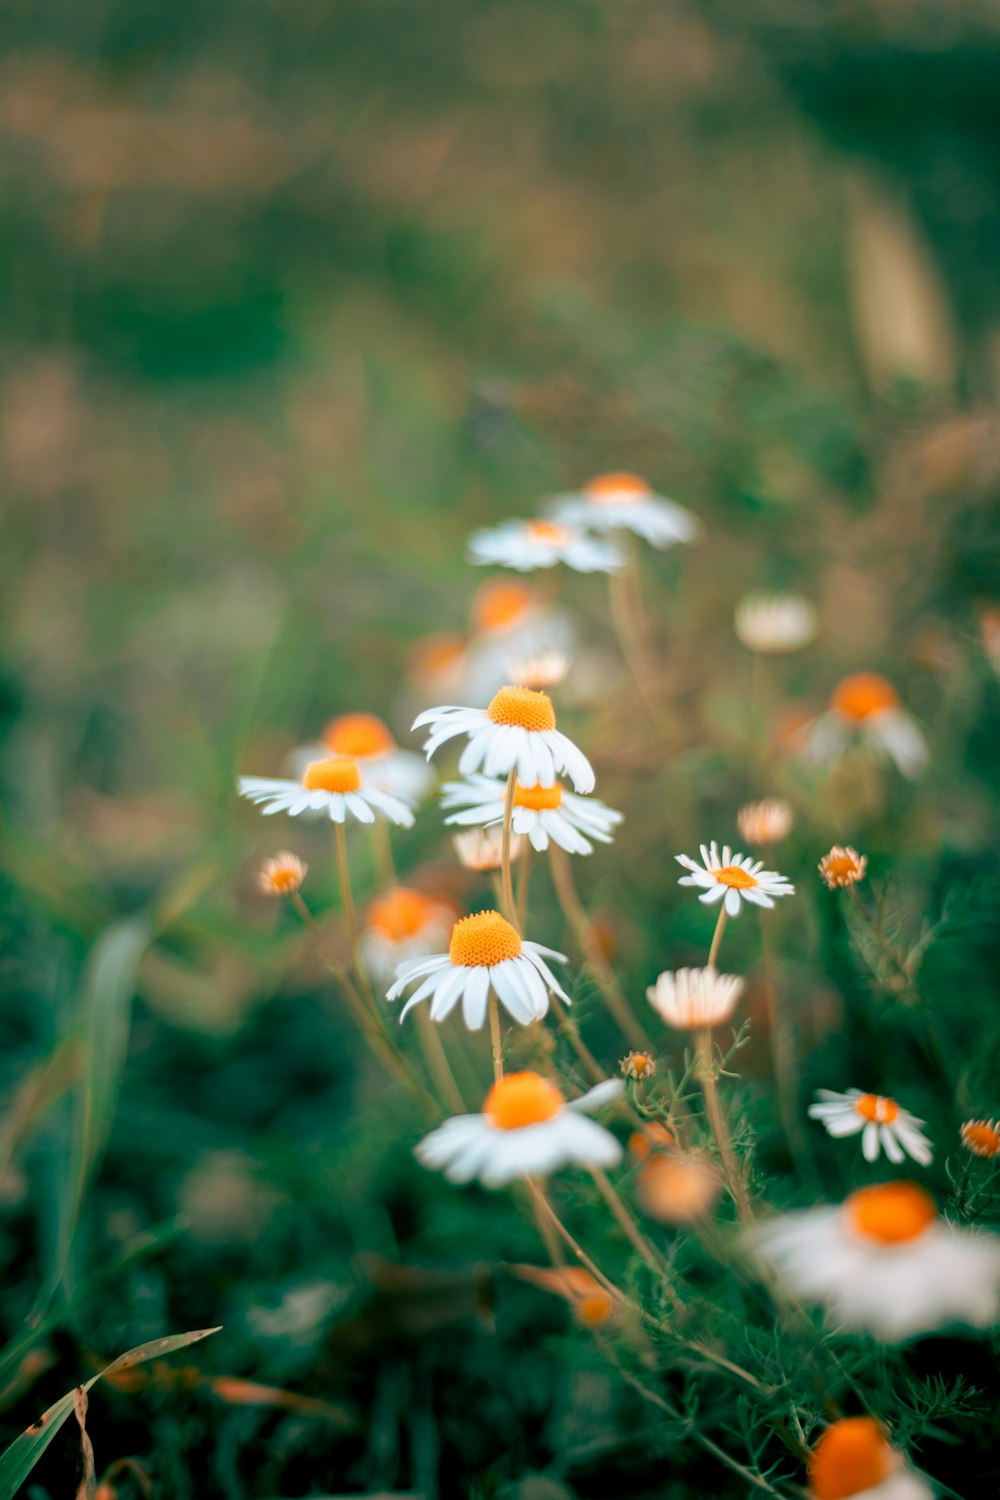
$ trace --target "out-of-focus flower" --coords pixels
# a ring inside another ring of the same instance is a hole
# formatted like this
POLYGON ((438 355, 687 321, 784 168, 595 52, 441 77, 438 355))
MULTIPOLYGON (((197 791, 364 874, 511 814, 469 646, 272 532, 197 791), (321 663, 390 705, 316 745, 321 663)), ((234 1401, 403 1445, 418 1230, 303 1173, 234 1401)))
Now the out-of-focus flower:
POLYGON ((654 1152, 641 1164, 636 1179, 636 1194, 639 1205, 646 1214, 659 1222, 677 1226, 693 1224, 711 1213, 722 1190, 722 1179, 716 1168, 703 1157, 670 1152, 654 1152))
POLYGON ((292 852, 282 852, 264 861, 256 877, 258 888, 264 895, 280 897, 294 894, 301 888, 309 867, 292 852))
POLYGON ((738 810, 736 822, 740 835, 749 845, 763 846, 781 842, 789 835, 795 823, 790 805, 782 799, 770 798, 746 804, 738 810))
POLYGON ((829 889, 846 888, 856 884, 864 878, 867 869, 868 857, 860 854, 851 846, 834 845, 818 864, 819 873, 829 889))
POLYGON ((811 1500, 932 1500, 932 1490, 907 1466, 904 1455, 890 1445, 884 1427, 868 1415, 840 1419, 827 1427, 813 1448, 808 1464, 808 1494, 811 1500))
POLYGON ((637 1081, 648 1079, 656 1073, 656 1059, 648 1053, 640 1052, 630 1052, 620 1062, 621 1071, 624 1076, 637 1081))
POLYGON ((751 857, 731 852, 729 846, 724 846, 721 855, 714 840, 709 847, 700 846, 702 865, 685 855, 674 856, 691 874, 679 878, 679 884, 704 888, 698 900, 709 905, 724 901, 727 914, 734 917, 739 914, 743 900, 767 909, 774 905, 774 898, 793 894, 795 887, 777 872, 764 870, 762 861, 753 861, 751 857))
MULTIPOLYGON (((611 829, 623 820, 623 815, 595 798, 578 796, 564 790, 558 782, 550 786, 524 786, 518 781, 515 787, 511 824, 515 833, 526 836, 536 851, 547 850, 550 839, 569 853, 587 855, 593 851, 592 839, 607 844, 612 842, 611 829)), ((461 809, 445 819, 448 824, 492 826, 504 819, 506 783, 484 776, 470 776, 466 781, 444 783, 442 790, 442 809, 461 809)))
POLYGON ((350 713, 335 717, 326 725, 321 742, 298 747, 289 758, 288 766, 296 774, 301 775, 309 763, 329 757, 348 756, 357 761, 362 770, 366 784, 415 803, 431 788, 435 777, 420 755, 399 749, 387 725, 376 715, 368 713, 350 713))
MULTIPOLYGON (((454 836, 453 843, 457 856, 464 867, 481 872, 499 870, 502 864, 502 828, 493 827, 488 829, 474 828, 454 836)), ((521 856, 524 839, 513 834, 510 841, 510 858, 512 863, 521 856)))
POLYGON ((473 600, 470 614, 471 626, 474 631, 492 635, 505 635, 520 628, 540 610, 540 601, 532 589, 519 581, 494 577, 481 585, 473 600))
POLYGON ((549 520, 512 520, 490 529, 477 531, 469 538, 469 560, 475 564, 503 566, 524 572, 550 568, 561 563, 578 572, 616 571, 624 565, 625 555, 613 544, 588 535, 578 528, 549 520))
POLYGON ((550 991, 568 1004, 572 1003, 544 961, 546 956, 562 963, 567 962, 566 956, 541 945, 522 939, 513 925, 495 911, 488 910, 461 919, 452 927, 449 951, 401 963, 387 998, 394 1001, 411 982, 419 985, 404 1006, 400 1019, 416 1004, 429 999, 431 1020, 443 1022, 461 1000, 466 1026, 471 1030, 481 1027, 486 1017, 488 996, 491 989, 515 1021, 528 1025, 548 1012, 550 991))
POLYGON ((388 983, 393 977, 399 964, 428 955, 446 945, 456 917, 455 907, 449 900, 406 887, 396 887, 373 900, 368 907, 361 939, 361 950, 366 969, 377 981, 388 983))
POLYGON ((882 1149, 892 1163, 900 1164, 907 1154, 922 1166, 930 1165, 933 1149, 921 1131, 923 1122, 889 1098, 851 1089, 844 1093, 822 1089, 817 1091, 817 1102, 809 1106, 808 1113, 811 1118, 821 1121, 830 1136, 837 1138, 862 1133, 862 1154, 868 1162, 876 1161, 882 1149))
POLYGON ((957 1322, 983 1328, 994 1322, 1000 1309, 1000 1238, 993 1234, 959 1228, 940 1220, 931 1196, 914 1183, 899 1181, 861 1188, 841 1204, 788 1213, 747 1232, 749 1246, 763 1264, 778 1274, 794 1296, 824 1306, 834 1327, 868 1332, 885 1342, 895 1342, 957 1322))
POLYGON ((445 692, 459 692, 463 684, 466 662, 466 643, 464 637, 455 633, 437 633, 426 637, 416 643, 411 653, 408 676, 420 695, 437 696, 445 692))
POLYGON ((1000 1155, 1000 1126, 995 1121, 971 1120, 962 1124, 960 1132, 962 1143, 971 1154, 985 1158, 992 1158, 1000 1155))
POLYGON ((432 731, 424 747, 428 759, 447 741, 460 735, 469 738, 459 760, 459 772, 464 775, 482 769, 487 776, 505 775, 516 766, 518 776, 526 786, 552 786, 561 771, 569 775, 577 792, 592 792, 595 782, 592 766, 577 746, 557 729, 553 701, 544 693, 516 686, 504 686, 494 696, 484 710, 451 705, 428 710, 417 716, 413 728, 430 726, 432 731))
POLYGON ((508 679, 535 690, 545 690, 557 686, 564 680, 571 666, 569 655, 550 649, 531 657, 512 659, 505 663, 505 671, 508 679))
POLYGON ((543 657, 551 653, 563 656, 573 652, 574 630, 565 612, 544 605, 528 586, 516 579, 490 579, 476 592, 471 611, 472 636, 465 658, 463 683, 467 701, 476 705, 484 703, 506 682, 519 682, 523 686, 536 686, 508 670, 508 663, 543 657))
POLYGON ((858 740, 879 755, 889 757, 906 778, 915 779, 924 769, 929 758, 926 742, 914 719, 902 708, 896 691, 886 678, 874 672, 861 672, 843 679, 833 692, 828 710, 803 728, 801 739, 805 758, 824 765, 835 760, 854 739, 858 740))
POLYGON ((679 542, 694 542, 700 533, 700 523, 692 513, 674 502, 656 494, 644 479, 632 473, 606 473, 593 478, 578 492, 558 496, 550 503, 549 510, 556 519, 572 525, 581 525, 598 532, 621 530, 631 531, 658 548, 667 548, 679 542))
POLYGON ((622 1154, 616 1138, 586 1115, 618 1097, 623 1087, 620 1080, 607 1080, 574 1101, 567 1102, 554 1084, 535 1072, 523 1071, 500 1078, 487 1094, 482 1113, 452 1117, 423 1140, 414 1153, 425 1166, 442 1171, 455 1184, 478 1180, 485 1186, 496 1188, 520 1177, 543 1176, 569 1163, 605 1168, 617 1164, 622 1154))
POLYGON ((571 1305, 575 1317, 582 1326, 593 1328, 606 1325, 620 1313, 621 1305, 593 1275, 582 1267, 570 1266, 553 1269, 523 1265, 509 1267, 521 1279, 563 1298, 571 1305))
POLYGON ((715 1027, 729 1019, 744 989, 745 981, 739 976, 720 974, 713 968, 683 969, 673 972, 662 972, 646 993, 649 1003, 668 1024, 677 1029, 692 1030, 715 1027))
POLYGON ((816 633, 816 613, 811 603, 799 595, 758 592, 747 594, 740 602, 734 612, 734 630, 741 643, 758 654, 786 654, 802 648, 812 641, 816 633))
POLYGON ((343 823, 350 817, 362 823, 373 823, 378 815, 407 828, 414 823, 413 811, 402 799, 379 788, 364 784, 358 761, 351 756, 339 755, 306 765, 300 781, 254 777, 241 777, 238 784, 239 794, 258 805, 263 805, 265 816, 285 812, 291 817, 306 813, 326 814, 333 822, 343 823))
POLYGON ((649 1121, 631 1134, 628 1140, 628 1156, 633 1163, 643 1162, 651 1153, 671 1150, 677 1146, 677 1137, 671 1129, 659 1121, 649 1121))

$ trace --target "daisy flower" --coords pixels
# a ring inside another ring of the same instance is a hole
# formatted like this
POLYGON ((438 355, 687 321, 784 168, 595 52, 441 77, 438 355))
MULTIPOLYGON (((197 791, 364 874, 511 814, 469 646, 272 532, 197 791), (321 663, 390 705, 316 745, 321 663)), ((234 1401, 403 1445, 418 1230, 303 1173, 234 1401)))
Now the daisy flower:
POLYGON ((648 1053, 634 1051, 629 1053, 621 1060, 619 1065, 623 1076, 636 1081, 643 1081, 653 1076, 656 1071, 656 1059, 648 1053))
POLYGON ((700 533, 700 524, 693 514, 674 502, 656 494, 645 480, 634 474, 622 472, 600 475, 590 480, 580 492, 555 497, 549 508, 556 519, 571 525, 582 525, 597 533, 626 529, 659 548, 667 548, 679 542, 693 542, 700 533))
POLYGON ((720 1025, 730 1018, 746 983, 740 976, 720 974, 713 967, 662 972, 646 993, 648 1002, 668 1024, 676 1029, 699 1030, 720 1025))
POLYGON ((366 784, 413 802, 419 801, 433 785, 434 776, 420 755, 400 749, 387 725, 374 714, 358 712, 340 715, 329 721, 323 732, 321 743, 300 747, 291 760, 292 769, 300 773, 309 762, 332 756, 348 756, 357 761, 363 772, 366 784))
POLYGON ((470 1031, 481 1027, 486 1016, 488 995, 492 990, 514 1020, 526 1025, 541 1018, 548 1010, 550 992, 571 1003, 544 960, 546 956, 562 963, 568 962, 564 954, 522 939, 514 927, 493 909, 462 918, 452 927, 448 952, 435 954, 400 964, 386 998, 394 1000, 415 980, 419 985, 404 1006, 400 1021, 414 1005, 429 998, 431 1020, 442 1022, 461 1000, 465 1022, 470 1031))
POLYGON ((615 571, 624 565, 625 555, 614 544, 587 535, 584 531, 549 520, 511 520, 494 528, 475 531, 469 539, 469 560, 474 564, 503 566, 523 572, 550 568, 560 563, 582 573, 615 571))
POLYGON ((571 1306, 578 1322, 585 1327, 597 1327, 606 1325, 618 1315, 622 1306, 591 1273, 582 1267, 568 1266, 554 1269, 525 1265, 514 1265, 507 1268, 522 1280, 552 1294, 563 1297, 571 1306))
POLYGON ((889 1098, 853 1089, 843 1093, 822 1089, 817 1091, 817 1101, 809 1106, 808 1117, 821 1121, 830 1136, 837 1138, 857 1134, 862 1134, 862 1153, 866 1161, 874 1162, 883 1150, 890 1161, 898 1165, 908 1155, 922 1166, 929 1166, 933 1152, 921 1129, 923 1122, 889 1098))
POLYGON ((743 899, 760 907, 771 908, 774 904, 774 898, 793 894, 795 888, 779 873, 762 869, 764 864, 740 853, 733 854, 728 846, 724 846, 721 855, 714 840, 709 847, 700 846, 702 865, 685 855, 674 856, 691 874, 679 878, 679 884, 704 888, 698 900, 711 906, 724 900, 726 913, 733 918, 739 914, 743 899))
POLYGON ((509 635, 524 627, 541 612, 541 601, 532 588, 520 581, 501 578, 491 578, 482 584, 473 598, 470 613, 470 627, 474 633, 495 636, 509 635))
POLYGON ((424 747, 428 759, 447 741, 462 734, 469 738, 459 760, 459 771, 464 775, 482 768, 487 776, 506 775, 515 767, 523 785, 552 787, 559 772, 568 774, 577 792, 590 792, 596 784, 592 766, 576 745, 556 729, 556 714, 551 700, 545 693, 517 686, 504 686, 494 695, 485 709, 451 706, 430 709, 416 717, 414 729, 429 725, 432 731, 424 747))
POLYGON ((564 681, 571 667, 571 660, 565 653, 554 650, 545 650, 533 656, 524 656, 506 661, 506 677, 532 689, 543 690, 557 686, 564 681))
POLYGON ((334 822, 343 824, 349 816, 363 823, 373 823, 378 815, 404 827, 412 826, 414 819, 411 809, 402 799, 363 781, 359 763, 353 756, 338 755, 307 764, 299 781, 272 778, 240 777, 238 784, 239 794, 258 805, 263 805, 265 816, 285 812, 291 817, 306 813, 325 813, 334 822))
POLYGON ((834 845, 820 861, 817 867, 822 879, 829 889, 848 888, 863 879, 867 869, 868 857, 860 854, 851 846, 834 845))
POLYGON ((996 1121, 970 1120, 962 1124, 960 1131, 962 1143, 971 1154, 984 1158, 993 1158, 1000 1155, 1000 1126, 996 1121))
POLYGON ((677 1226, 691 1225, 708 1216, 712 1211, 722 1191, 724 1179, 711 1162, 698 1155, 685 1155, 675 1151, 653 1151, 644 1159, 637 1172, 635 1182, 637 1200, 644 1213, 659 1222, 677 1226))
POLYGON ((453 1117, 425 1138, 414 1152, 423 1165, 443 1172, 451 1182, 466 1183, 477 1179, 486 1187, 497 1188, 518 1178, 545 1175, 569 1163, 605 1168, 616 1165, 622 1153, 616 1138, 586 1115, 621 1095, 621 1080, 607 1080, 574 1101, 567 1102, 554 1084, 535 1072, 523 1071, 500 1078, 486 1096, 482 1113, 453 1117))
POLYGON ((759 654, 786 654, 806 646, 816 635, 816 614, 813 606, 799 595, 757 592, 746 595, 738 604, 734 616, 734 630, 742 645, 759 654))
POLYGON ((806 758, 824 764, 835 760, 853 740, 858 740, 879 755, 889 757, 906 778, 915 779, 924 769, 929 758, 926 743, 917 723, 902 707, 895 689, 883 676, 873 672, 861 672, 843 679, 834 690, 827 710, 803 730, 803 752, 806 758))
POLYGON ((281 897, 296 893, 301 887, 309 867, 293 853, 285 851, 266 860, 259 870, 256 881, 259 892, 269 896, 281 897))
POLYGON ((881 1423, 867 1415, 841 1419, 827 1427, 813 1448, 808 1461, 808 1495, 811 1500, 933 1500, 932 1490, 907 1465, 903 1454, 892 1447, 881 1423))
POLYGON ((447 898, 432 896, 411 888, 396 887, 372 901, 368 907, 360 942, 366 970, 381 982, 390 982, 399 964, 423 957, 440 949, 447 942, 456 917, 455 907, 447 898))
MULTIPOLYGON (((536 851, 547 850, 550 839, 569 853, 588 855, 593 849, 592 839, 605 843, 612 843, 611 829, 623 820, 623 815, 592 797, 584 798, 564 790, 558 782, 550 786, 524 786, 519 780, 515 786, 512 819, 513 833, 526 836, 536 851)), ((446 823, 461 826, 502 824, 505 805, 506 783, 486 776, 470 776, 466 781, 445 783, 442 789, 442 809, 459 809, 446 819, 446 823)))
POLYGON ((760 1262, 780 1276, 794 1296, 823 1306, 833 1326, 868 1333, 886 1342, 895 1342, 957 1322, 985 1328, 994 1322, 1000 1309, 1000 1238, 993 1234, 956 1227, 940 1219, 931 1196, 913 1182, 898 1181, 861 1188, 840 1204, 787 1213, 748 1232, 748 1243, 760 1262))
MULTIPOLYGON (((490 829, 474 828, 455 836, 452 841, 457 857, 465 868, 482 872, 502 869, 503 849, 503 827, 490 829)), ((523 838, 512 834, 509 853, 512 865, 520 856, 523 848, 523 838)))
POLYGON ((461 634, 439 632, 425 637, 418 641, 410 653, 408 677, 414 688, 422 695, 433 696, 439 693, 460 690, 464 680, 466 661, 466 642, 461 634))
POLYGON ((737 827, 741 837, 750 845, 763 846, 783 841, 795 826, 792 811, 788 803, 781 799, 771 798, 743 805, 737 813, 737 827))

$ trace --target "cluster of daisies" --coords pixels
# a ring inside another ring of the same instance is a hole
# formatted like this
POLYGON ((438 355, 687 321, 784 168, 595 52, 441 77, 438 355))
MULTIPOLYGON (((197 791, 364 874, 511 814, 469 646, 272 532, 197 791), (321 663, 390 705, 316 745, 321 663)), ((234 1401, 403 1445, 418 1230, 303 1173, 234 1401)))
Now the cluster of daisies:
MULTIPOLYGON (((652 1051, 631 1051, 621 1064, 622 1077, 601 1079, 584 1095, 570 1099, 554 1077, 527 1068, 505 1072, 499 1022, 531 1032, 572 1005, 566 955, 527 937, 512 899, 511 864, 533 852, 556 861, 611 843, 624 815, 594 797, 595 773, 583 749, 558 728, 552 690, 567 675, 566 634, 520 608, 519 584, 487 596, 497 608, 474 647, 425 659, 426 681, 477 682, 472 701, 417 712, 413 728, 426 730, 425 759, 399 747, 382 721, 369 714, 345 714, 328 724, 320 740, 292 753, 283 778, 241 777, 239 793, 271 814, 333 821, 343 851, 345 823, 413 825, 417 805, 435 784, 429 761, 458 741, 457 778, 443 782, 440 803, 462 864, 495 877, 498 906, 463 915, 451 898, 393 884, 371 902, 357 946, 357 962, 405 1017, 418 1005, 438 1025, 458 1014, 473 1033, 490 1023, 495 1078, 480 1111, 448 1117, 415 1148, 419 1161, 457 1183, 499 1188, 519 1178, 540 1182, 567 1165, 603 1174, 626 1155, 616 1133, 593 1116, 611 1111, 632 1117, 657 1064, 652 1051)), ((715 961, 725 924, 749 906, 765 914, 796 888, 757 856, 714 842, 701 846, 699 860, 679 853, 680 883, 716 914, 715 934, 706 966, 661 973, 647 991, 648 1005, 664 1024, 697 1040, 721 1170, 708 1146, 695 1149, 674 1129, 648 1119, 627 1145, 638 1206, 661 1224, 692 1224, 710 1214, 726 1184, 741 1211, 743 1247, 752 1265, 788 1295, 822 1308, 830 1323, 894 1342, 956 1322, 988 1327, 1000 1312, 1000 1239, 950 1226, 923 1187, 906 1180, 869 1184, 836 1204, 755 1220, 725 1138, 715 1093, 714 1032, 731 1021, 746 988, 743 977, 720 972, 715 961)), ((562 564, 581 573, 617 573, 630 563, 625 541, 636 536, 659 548, 696 541, 701 529, 695 517, 633 475, 614 473, 553 501, 541 519, 508 522, 470 538, 470 560, 525 573, 562 564)), ((857 737, 914 776, 927 760, 923 737, 886 679, 866 672, 840 682, 825 713, 797 726, 803 755, 826 761, 857 737)), ((817 1499, 858 1494, 888 1500, 918 1500, 929 1492, 875 1421, 861 1417, 831 1424, 813 1451, 809 1492, 817 1499), (844 1473, 859 1476, 855 1488, 843 1489, 844 1473)), ((836 1139, 857 1136, 864 1162, 931 1164, 932 1147, 919 1120, 894 1099, 852 1088, 820 1091, 808 1114, 836 1139)), ((735 633, 748 649, 763 655, 800 649, 816 634, 815 611, 798 596, 750 595, 736 611, 735 633)), ((773 798, 741 808, 736 822, 747 847, 759 851, 788 837, 793 821, 789 804, 773 798)), ((587 1273, 552 1272, 557 1287, 590 1323, 614 1317, 615 1301, 587 1273)), ((849 890, 865 878, 867 859, 851 847, 834 846, 818 865, 830 890, 849 890)), ((262 890, 297 899, 307 869, 295 854, 270 859, 258 876, 262 890)), ((970 1153, 1000 1155, 1000 1130, 989 1121, 969 1121, 962 1132, 970 1153)))

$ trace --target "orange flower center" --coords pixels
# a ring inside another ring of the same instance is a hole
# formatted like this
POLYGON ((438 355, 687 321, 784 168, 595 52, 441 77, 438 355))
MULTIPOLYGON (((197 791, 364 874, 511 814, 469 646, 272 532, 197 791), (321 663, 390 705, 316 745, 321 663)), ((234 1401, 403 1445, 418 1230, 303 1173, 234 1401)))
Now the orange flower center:
POLYGON ((552 700, 543 692, 517 686, 505 686, 498 691, 486 709, 487 716, 493 723, 536 731, 555 730, 556 718, 552 700))
POLYGON ((557 784, 547 788, 540 785, 526 787, 517 781, 515 788, 514 799, 515 806, 537 811, 556 809, 560 807, 563 795, 562 788, 557 784))
POLYGON ((676 1134, 660 1122, 652 1121, 630 1135, 628 1142, 629 1157, 636 1162, 642 1161, 654 1152, 670 1150, 678 1145, 676 1134))
POLYGON ((441 904, 421 892, 407 888, 397 887, 372 902, 368 909, 367 922, 391 941, 398 942, 417 936, 440 909, 441 904))
POLYGON ((652 494, 651 486, 637 474, 626 472, 618 472, 596 476, 585 485, 583 492, 588 499, 600 504, 611 504, 628 502, 648 497, 652 494))
POLYGON ((967 1148, 975 1154, 985 1157, 992 1157, 1000 1153, 1000 1131, 992 1125, 984 1122, 968 1122, 961 1127, 961 1137, 967 1148))
POLYGON ((862 1188, 848 1197, 845 1206, 848 1224, 856 1234, 884 1245, 898 1245, 914 1240, 924 1233, 937 1217, 937 1210, 929 1194, 916 1184, 901 1181, 862 1188))
POLYGON ((522 949, 521 940, 515 928, 496 911, 490 910, 469 916, 457 922, 452 930, 449 953, 452 965, 475 967, 490 967, 520 956, 522 949))
POLYGON ((825 1431, 811 1454, 809 1465, 809 1490, 816 1500, 842 1500, 873 1488, 889 1477, 899 1462, 880 1424, 870 1417, 853 1417, 836 1422, 825 1431))
POLYGON ((830 856, 824 863, 824 872, 827 877, 835 881, 841 881, 855 874, 858 868, 858 862, 849 855, 830 856))
POLYGON ((886 1097, 869 1094, 865 1094, 854 1102, 854 1110, 865 1119, 870 1122, 881 1124, 892 1123, 899 1116, 899 1107, 893 1100, 886 1097))
POLYGON ((569 541, 570 534, 566 528, 552 521, 540 520, 535 520, 527 523, 527 528, 530 538, 535 541, 551 543, 557 545, 563 545, 569 541))
POLYGON ((655 1066, 654 1059, 647 1054, 639 1052, 629 1053, 628 1062, 631 1070, 637 1078, 642 1078, 655 1066))
POLYGON ((756 887, 758 883, 756 878, 740 866, 730 865, 711 872, 718 883, 721 883, 735 889, 748 889, 756 887))
POLYGON ((360 771, 356 760, 350 755, 338 754, 328 759, 310 763, 303 773, 301 783, 303 788, 310 791, 321 790, 333 793, 345 793, 358 791, 362 785, 360 771))
POLYGON ((834 690, 831 701, 831 706, 853 722, 861 722, 873 715, 898 706, 898 697, 892 685, 881 675, 870 672, 862 672, 843 679, 834 690))
POLYGON ((275 867, 268 871, 267 878, 271 887, 280 894, 288 894, 299 889, 302 882, 301 868, 288 866, 275 867))
POLYGON ((432 679, 450 676, 461 664, 466 649, 462 636, 440 633, 426 638, 417 644, 412 655, 412 670, 417 676, 432 679))
POLYGON ((503 1130, 515 1130, 542 1123, 554 1117, 563 1107, 564 1101, 558 1089, 544 1077, 532 1071, 524 1071, 506 1075, 491 1087, 484 1104, 484 1113, 492 1127, 503 1130))
POLYGON ((339 715, 328 723, 323 734, 324 741, 333 754, 365 759, 383 755, 395 749, 395 742, 386 725, 376 716, 365 713, 339 715))
POLYGON ((488 632, 506 631, 519 624, 535 605, 534 595, 525 585, 515 581, 498 579, 489 581, 480 588, 473 603, 472 616, 474 626, 480 630, 488 632))

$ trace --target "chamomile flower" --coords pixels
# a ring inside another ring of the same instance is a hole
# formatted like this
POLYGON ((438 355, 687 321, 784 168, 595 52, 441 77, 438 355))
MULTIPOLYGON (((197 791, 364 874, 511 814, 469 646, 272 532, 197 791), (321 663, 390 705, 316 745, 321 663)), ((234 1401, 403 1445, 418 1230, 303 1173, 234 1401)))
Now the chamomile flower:
POLYGON ((984 1328, 995 1321, 1000 1310, 1000 1236, 957 1227, 940 1219, 931 1197, 914 1183, 899 1181, 864 1187, 841 1203, 784 1214, 748 1232, 748 1245, 761 1263, 779 1276, 794 1296, 823 1306, 833 1327, 869 1333, 886 1342, 895 1342, 957 1322, 984 1328))
MULTIPOLYGON (((503 860, 503 827, 486 828, 473 828, 455 836, 452 841, 458 859, 465 868, 479 872, 501 870, 503 860)), ((520 857, 523 847, 523 839, 517 835, 511 835, 509 855, 512 864, 520 857)))
POLYGON ((452 926, 448 952, 435 954, 400 964, 386 998, 393 1001, 414 981, 417 987, 404 1006, 400 1021, 416 1003, 429 999, 431 1020, 444 1021, 461 1000, 465 1024, 471 1031, 481 1027, 486 1016, 488 997, 491 989, 514 1020, 526 1025, 546 1015, 551 991, 568 1004, 570 1000, 545 962, 546 957, 565 963, 565 955, 521 938, 515 928, 496 911, 488 910, 463 918, 452 926))
POLYGON ((462 1184, 476 1180, 493 1189, 520 1178, 546 1175, 569 1163, 603 1168, 614 1166, 622 1157, 617 1139, 586 1115, 621 1095, 621 1080, 606 1080, 576 1100, 566 1102, 556 1085, 533 1071, 511 1073, 495 1082, 486 1097, 482 1113, 453 1117, 431 1133, 416 1148, 415 1155, 426 1167, 442 1171, 450 1181, 462 1184))
POLYGON ((652 1077, 656 1071, 656 1059, 649 1053, 634 1051, 622 1058, 619 1065, 623 1076, 636 1081, 644 1081, 652 1077))
POLYGON ((645 480, 635 474, 620 472, 593 477, 579 492, 556 497, 548 507, 555 519, 570 525, 581 525, 599 533, 625 530, 634 533, 658 548, 668 548, 679 542, 692 543, 700 533, 700 524, 692 513, 674 502, 656 494, 645 480))
POLYGON ((402 799, 364 781, 358 761, 353 756, 337 755, 307 764, 299 780, 253 777, 241 777, 238 783, 239 795, 263 807, 265 816, 285 812, 291 817, 307 813, 327 815, 334 823, 345 823, 349 817, 363 823, 373 823, 377 817, 383 817, 401 826, 410 827, 414 821, 412 810, 402 799))
POLYGON ((441 949, 447 942, 456 917, 455 906, 446 898, 433 896, 411 888, 397 887, 374 899, 368 907, 360 940, 365 969, 378 981, 387 983, 392 980, 400 963, 418 959, 441 949))
POLYGON ((817 867, 822 879, 830 890, 845 888, 855 885, 864 878, 868 863, 868 857, 859 853, 851 846, 834 845, 830 850, 819 862, 817 867))
POLYGON ((868 1416, 856 1416, 838 1420, 826 1428, 814 1446, 808 1460, 808 1495, 811 1500, 933 1500, 931 1488, 906 1464, 904 1455, 892 1446, 881 1423, 868 1416))
POLYGON ((763 869, 763 862, 731 851, 729 846, 724 846, 721 855, 714 840, 709 847, 700 846, 702 865, 685 855, 674 856, 691 874, 679 878, 679 884, 704 888, 698 900, 710 906, 724 901, 727 914, 733 918, 739 914, 743 900, 764 908, 773 908, 775 898, 793 894, 795 888, 781 874, 763 869))
POLYGON ((745 986, 745 981, 739 976, 720 974, 713 967, 662 972, 646 993, 648 1001, 668 1025, 680 1030, 699 1030, 720 1025, 730 1018, 745 986))
POLYGON ((356 760, 362 770, 366 784, 413 802, 419 801, 429 790, 435 779, 421 755, 400 749, 387 725, 374 714, 360 712, 342 714, 329 721, 324 730, 321 743, 300 747, 291 760, 292 768, 300 774, 309 762, 333 756, 348 756, 356 760))
POLYGON ((747 595, 738 604, 734 616, 734 630, 742 645, 759 654, 788 654, 810 643, 816 634, 816 616, 813 606, 799 595, 755 592, 747 595))
POLYGON ((923 1122, 889 1098, 853 1089, 843 1093, 822 1089, 817 1091, 817 1101, 809 1106, 808 1117, 821 1121, 830 1136, 837 1138, 857 1134, 862 1135, 862 1153, 866 1161, 874 1162, 882 1150, 891 1162, 899 1164, 908 1156, 921 1165, 929 1166, 934 1151, 920 1129, 923 1122))
POLYGON ((277 897, 293 895, 301 888, 309 867, 296 854, 285 851, 265 860, 257 875, 257 887, 262 894, 277 897))
POLYGON ((505 663, 507 679, 536 690, 547 690, 564 682, 572 662, 567 654, 551 649, 542 651, 532 656, 513 657, 505 663))
POLYGON ((524 572, 550 568, 560 563, 581 573, 615 571, 624 565, 625 555, 612 543, 595 538, 580 529, 549 520, 510 520, 494 528, 474 532, 469 540, 469 559, 473 564, 498 565, 524 572))
POLYGON ((853 741, 859 741, 877 754, 891 759, 904 776, 912 780, 920 775, 928 762, 928 750, 922 733, 912 716, 905 711, 893 686, 880 674, 865 671, 844 678, 835 689, 827 711, 807 725, 802 732, 803 753, 807 759, 822 764, 833 762, 853 741))
POLYGON ((447 706, 427 710, 418 716, 413 727, 432 726, 424 749, 428 759, 447 741, 463 734, 469 740, 459 759, 459 771, 464 775, 482 769, 487 776, 507 775, 515 766, 520 780, 527 786, 553 787, 558 773, 564 772, 570 777, 577 792, 591 792, 596 781, 590 763, 576 745, 556 729, 556 715, 551 699, 544 693, 517 686, 504 686, 494 695, 485 709, 447 706))
POLYGON ((794 827, 794 818, 790 805, 782 799, 770 798, 746 804, 739 809, 736 820, 739 834, 750 845, 763 846, 783 841, 794 827))
MULTIPOLYGON (((519 781, 515 784, 512 823, 514 833, 526 836, 536 851, 546 851, 551 840, 569 853, 587 855, 593 851, 592 838, 604 844, 612 842, 611 829, 622 821, 623 815, 592 797, 581 797, 564 790, 558 781, 551 786, 524 786, 519 781)), ((442 809, 461 809, 445 819, 448 824, 463 826, 490 826, 502 822, 504 814, 506 783, 476 774, 463 782, 447 782, 442 787, 442 809)))
POLYGON ((984 1158, 994 1158, 1000 1155, 1000 1125, 997 1121, 970 1120, 963 1123, 960 1129, 961 1140, 966 1149, 973 1155, 984 1158))

